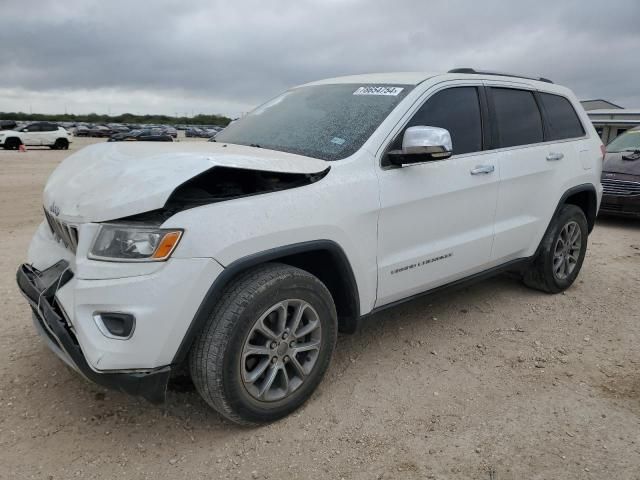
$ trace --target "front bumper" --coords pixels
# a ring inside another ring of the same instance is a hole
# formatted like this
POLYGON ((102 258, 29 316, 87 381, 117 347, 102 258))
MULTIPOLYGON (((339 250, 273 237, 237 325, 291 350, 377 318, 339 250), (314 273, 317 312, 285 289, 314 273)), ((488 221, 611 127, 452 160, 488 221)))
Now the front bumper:
POLYGON ((63 260, 42 271, 25 264, 17 270, 17 284, 32 308, 34 323, 38 331, 45 339, 50 348, 64 361, 87 379, 103 386, 130 394, 141 396, 153 403, 160 403, 164 401, 171 368, 167 366, 153 369, 128 372, 97 372, 91 368, 84 355, 71 325, 55 297, 58 290, 72 279, 73 275, 67 262, 63 260))
POLYGON ((640 195, 631 195, 627 196, 611 195, 605 193, 603 196, 599 212, 601 214, 605 214, 628 217, 640 218, 640 195))

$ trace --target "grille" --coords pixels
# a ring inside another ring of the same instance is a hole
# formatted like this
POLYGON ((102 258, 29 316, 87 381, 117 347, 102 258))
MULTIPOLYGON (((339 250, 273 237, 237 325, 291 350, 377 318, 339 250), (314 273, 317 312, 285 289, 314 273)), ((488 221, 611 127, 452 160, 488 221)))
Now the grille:
POLYGON ((55 238, 63 244, 68 249, 75 253, 77 248, 78 240, 78 230, 77 228, 59 220, 51 214, 45 209, 44 211, 47 222, 55 238))
POLYGON ((601 182, 603 186, 603 190, 605 194, 621 196, 640 195, 640 182, 625 181, 621 180, 607 179, 602 179, 601 182))

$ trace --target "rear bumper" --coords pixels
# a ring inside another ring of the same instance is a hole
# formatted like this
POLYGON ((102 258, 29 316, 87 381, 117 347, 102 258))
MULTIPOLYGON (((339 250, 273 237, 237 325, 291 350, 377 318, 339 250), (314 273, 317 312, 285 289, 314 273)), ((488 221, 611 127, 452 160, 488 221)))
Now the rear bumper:
POLYGON ((71 325, 65 318, 65 314, 55 299, 55 293, 73 277, 68 262, 63 260, 44 270, 40 271, 26 264, 21 265, 16 273, 18 286, 32 308, 34 324, 49 346, 62 360, 90 381, 108 388, 143 397, 153 403, 160 403, 164 401, 171 368, 168 366, 146 370, 126 371, 111 371, 97 372, 91 368, 84 355, 71 325))

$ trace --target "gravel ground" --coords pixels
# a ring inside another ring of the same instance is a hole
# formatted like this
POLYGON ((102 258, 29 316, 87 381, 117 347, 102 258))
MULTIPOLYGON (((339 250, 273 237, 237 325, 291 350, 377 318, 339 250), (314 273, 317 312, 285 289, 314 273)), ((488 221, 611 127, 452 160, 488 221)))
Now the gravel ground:
MULTIPOLYGON (((32 328, 29 310, 15 286, 14 271, 26 256, 27 244, 41 218, 41 190, 48 175, 69 152, 35 148, 25 153, 0 151, 0 227, 5 239, 0 256, 0 329, 0 478, 66 479, 71 478, 264 478, 277 479, 300 478, 365 479, 397 478, 480 479, 640 479, 640 221, 599 219, 578 282, 564 294, 552 296, 529 290, 505 275, 435 299, 419 299, 369 318, 356 335, 340 337, 335 358, 319 390, 301 410, 276 424, 254 429, 236 428, 208 409, 189 385, 176 385, 162 408, 88 383, 64 366, 40 341, 32 328)), ((76 139, 72 151, 95 140, 76 139)))

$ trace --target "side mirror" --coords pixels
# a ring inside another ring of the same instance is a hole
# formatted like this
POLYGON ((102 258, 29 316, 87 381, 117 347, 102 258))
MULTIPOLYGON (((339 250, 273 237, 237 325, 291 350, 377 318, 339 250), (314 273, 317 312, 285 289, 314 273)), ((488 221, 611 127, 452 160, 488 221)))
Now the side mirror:
POLYGON ((426 126, 414 126, 409 128, 404 132, 402 146, 402 150, 395 150, 388 152, 389 160, 395 165, 401 166, 407 164, 418 163, 430 161, 446 159, 452 155, 452 143, 449 131, 443 128, 426 126))

